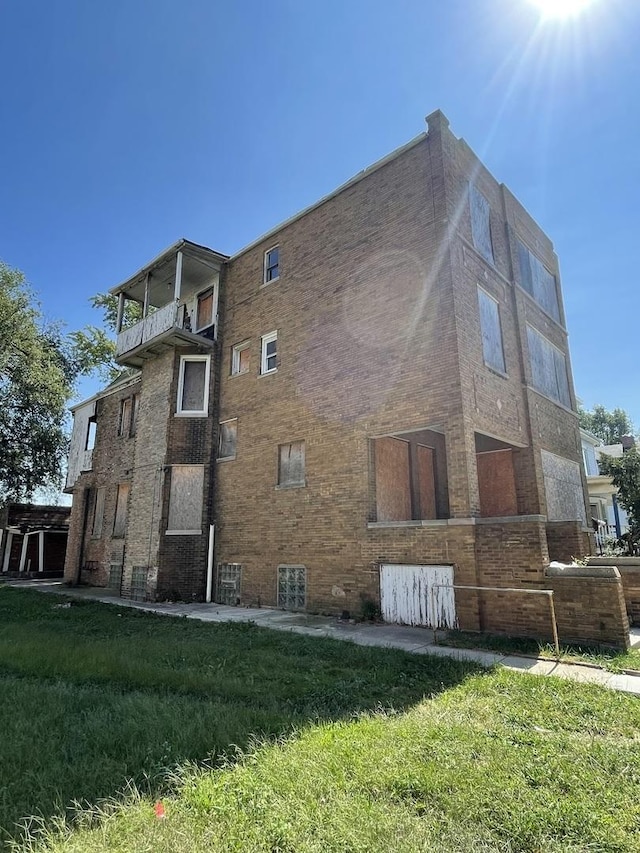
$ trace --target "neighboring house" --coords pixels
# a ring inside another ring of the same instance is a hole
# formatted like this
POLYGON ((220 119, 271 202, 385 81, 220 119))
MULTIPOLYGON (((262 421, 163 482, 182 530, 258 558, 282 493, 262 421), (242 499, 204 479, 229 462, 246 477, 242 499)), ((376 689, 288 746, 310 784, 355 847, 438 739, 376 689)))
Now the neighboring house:
POLYGON ((201 600, 358 614, 366 600, 381 604, 384 617, 424 623, 424 583, 434 592, 434 603, 466 629, 533 631, 539 615, 530 601, 460 589, 454 598, 439 585, 536 588, 545 585, 545 566, 552 560, 590 552, 579 434, 557 260, 552 243, 506 187, 497 182, 439 111, 427 117, 428 130, 231 257, 182 239, 111 291, 119 298, 117 362, 136 371, 76 408, 67 489, 74 496, 65 576, 69 580, 112 586, 125 598, 201 600), (128 329, 121 326, 127 299, 142 305, 144 319, 128 329))
POLYGON ((600 473, 598 462, 600 456, 607 455, 619 459, 627 448, 633 445, 633 438, 630 445, 626 436, 624 443, 606 445, 598 438, 582 428, 580 431, 584 466, 587 477, 587 485, 589 501, 590 515, 596 534, 596 542, 599 549, 603 548, 606 539, 614 538, 618 539, 628 531, 628 520, 626 511, 617 503, 617 487, 613 485, 611 477, 600 473))
POLYGON ((71 507, 9 503, 0 512, 0 576, 31 575, 54 577, 63 575, 71 507))

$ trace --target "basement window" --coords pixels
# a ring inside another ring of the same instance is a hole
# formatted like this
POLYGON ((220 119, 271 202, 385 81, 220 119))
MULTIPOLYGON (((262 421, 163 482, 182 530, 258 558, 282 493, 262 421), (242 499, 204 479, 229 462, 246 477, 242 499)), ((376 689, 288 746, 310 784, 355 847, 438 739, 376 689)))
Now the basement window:
POLYGON ((279 445, 278 487, 302 487, 306 485, 305 478, 305 446, 304 441, 299 441, 288 444, 279 445))
POLYGON ((564 353, 533 327, 527 325, 527 335, 533 387, 543 395, 571 409, 571 403, 567 367, 564 353))
POLYGON ((306 575, 306 567, 302 566, 288 565, 280 565, 278 568, 278 580, 277 601, 278 607, 288 610, 301 610, 305 609, 307 580, 306 575))
POLYGON ((207 354, 202 356, 194 355, 192 356, 181 356, 180 363, 178 387, 178 401, 176 414, 183 416, 208 416, 209 381, 210 367, 210 358, 207 354))
POLYGON ((490 220, 490 206, 484 195, 478 190, 474 184, 469 183, 469 196, 471 220, 472 236, 473 244, 476 249, 490 264, 494 265, 494 256, 492 242, 490 220))
POLYGON ((375 486, 375 512, 371 514, 376 522, 401 522, 449 518, 447 472, 444 434, 426 429, 413 432, 381 437, 372 440, 372 461, 375 486))

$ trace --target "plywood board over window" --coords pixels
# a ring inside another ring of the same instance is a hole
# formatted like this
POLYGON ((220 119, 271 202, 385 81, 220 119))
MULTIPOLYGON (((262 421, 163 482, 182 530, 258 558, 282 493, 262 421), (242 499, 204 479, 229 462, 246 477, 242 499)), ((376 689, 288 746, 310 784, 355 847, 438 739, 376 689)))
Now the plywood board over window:
POLYGON ((580 467, 578 463, 551 453, 542 449, 541 455, 547 507, 547 517, 549 521, 579 521, 586 525, 586 508, 580 467))
POLYGON ((303 440, 279 446, 278 486, 305 486, 305 445, 303 440))
POLYGON ((202 532, 204 465, 174 465, 171 469, 171 477, 167 534, 198 535, 202 532))
POLYGON ((422 519, 433 519, 437 518, 435 478, 435 466, 434 449, 423 445, 417 445, 416 449, 417 457, 419 500, 419 517, 422 519))
POLYGON ((122 538, 126 535, 127 509, 130 487, 129 483, 119 483, 117 489, 116 508, 115 513, 113 533, 113 538, 122 538))
POLYGON ((469 184, 469 193, 472 233, 473 245, 487 261, 492 264, 494 263, 494 258, 491 234, 490 217, 490 206, 484 195, 476 188, 474 184, 469 184))
POLYGON ((480 503, 480 513, 482 517, 495 517, 513 516, 518 515, 516 487, 513 460, 513 453, 511 449, 501 449, 493 451, 481 452, 477 454, 477 469, 480 503))
POLYGON ((412 516, 410 477, 409 443, 393 437, 386 437, 374 440, 377 521, 397 521, 410 520, 412 516))

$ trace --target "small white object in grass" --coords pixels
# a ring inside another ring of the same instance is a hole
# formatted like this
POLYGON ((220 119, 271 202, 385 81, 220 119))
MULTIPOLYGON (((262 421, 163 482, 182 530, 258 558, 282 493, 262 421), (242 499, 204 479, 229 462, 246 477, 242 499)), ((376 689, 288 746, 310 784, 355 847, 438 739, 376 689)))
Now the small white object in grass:
POLYGON ((71 606, 71 602, 67 602, 65 603, 53 605, 53 608, 64 609, 70 608, 71 606))

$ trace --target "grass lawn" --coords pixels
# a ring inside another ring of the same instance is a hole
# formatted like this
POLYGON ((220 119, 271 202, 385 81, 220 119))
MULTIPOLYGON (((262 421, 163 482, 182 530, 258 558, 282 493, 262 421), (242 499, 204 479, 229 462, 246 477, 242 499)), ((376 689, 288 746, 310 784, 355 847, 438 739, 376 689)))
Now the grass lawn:
POLYGON ((6 837, 16 835, 16 820, 37 813, 49 822, 75 799, 87 804, 114 797, 110 805, 87 811, 32 842, 51 851, 154 851, 264 851, 268 853, 371 851, 531 851, 640 851, 640 701, 590 686, 500 672, 484 673, 468 664, 269 631, 249 625, 210 625, 81 601, 61 608, 62 598, 0 587, 0 822, 6 837), (161 797, 166 815, 158 819, 152 804, 161 797))
MULTIPOLYGON (((543 657, 556 660, 554 644, 540 642, 534 639, 509 637, 472 632, 456 631, 449 631, 441 644, 461 648, 480 648, 504 654, 523 654, 543 657)), ((561 656, 559 660, 567 662, 590 663, 612 672, 620 672, 629 670, 640 671, 640 649, 636 648, 626 651, 603 647, 593 648, 572 645, 560 647, 561 656)))

